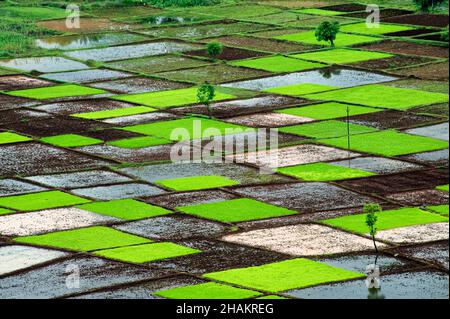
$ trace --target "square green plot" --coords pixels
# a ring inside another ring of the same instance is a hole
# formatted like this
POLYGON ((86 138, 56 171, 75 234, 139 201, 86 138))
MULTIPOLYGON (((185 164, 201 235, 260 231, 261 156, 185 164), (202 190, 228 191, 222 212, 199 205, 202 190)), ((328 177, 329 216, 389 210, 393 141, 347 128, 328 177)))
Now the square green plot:
POLYGON ((449 192, 449 184, 445 185, 438 186, 435 188, 438 190, 445 191, 449 192))
POLYGON ((341 15, 345 13, 345 12, 336 11, 332 10, 321 9, 315 8, 306 8, 302 9, 298 9, 293 11, 298 12, 304 14, 317 15, 328 16, 332 16, 341 15))
POLYGON ((166 298, 173 299, 245 299, 254 297, 262 295, 261 293, 245 289, 237 288, 231 286, 210 282, 206 283, 195 285, 179 287, 171 289, 164 290, 154 293, 154 295, 166 298))
POLYGON ((100 202, 90 203, 82 205, 76 206, 80 209, 100 214, 114 217, 127 220, 135 220, 158 216, 164 215, 172 213, 172 211, 156 206, 131 199, 124 199, 120 200, 116 200, 104 202, 100 202))
POLYGON ((401 88, 375 84, 373 85, 369 85, 342 89, 330 92, 326 92, 308 95, 305 98, 316 100, 334 101, 348 103, 365 105, 366 106, 379 107, 391 109, 404 110, 418 106, 449 102, 448 94, 430 92, 418 90, 401 88))
POLYGON ((134 107, 122 108, 117 109, 107 110, 94 112, 90 112, 73 114, 71 116, 80 118, 97 120, 104 119, 114 118, 119 117, 135 115, 147 113, 155 111, 156 109, 144 106, 138 106, 134 107))
POLYGON ((0 215, 12 213, 13 211, 7 209, 1 208, 0 209, 0 215))
POLYGON ((76 196, 59 191, 48 191, 46 192, 42 192, 30 194, 22 195, 9 196, 0 198, 0 206, 17 210, 22 211, 31 211, 76 205, 81 204, 88 203, 91 201, 86 199, 76 196))
MULTIPOLYGON (((349 46, 357 44, 376 42, 381 40, 381 38, 359 35, 352 34, 338 33, 335 41, 335 45, 340 47, 345 46, 349 46)), ((287 41, 298 42, 317 45, 331 46, 330 42, 321 41, 317 41, 315 35, 315 31, 309 31, 307 32, 303 32, 292 34, 283 35, 274 37, 274 38, 287 41)))
MULTIPOLYGON (((192 88, 180 89, 155 92, 144 93, 125 95, 117 96, 113 98, 119 100, 143 105, 158 108, 166 108, 170 107, 186 105, 198 103, 197 92, 197 86, 192 88)), ((216 101, 235 98, 235 96, 230 94, 222 93, 216 90, 216 94, 213 100, 216 101)))
POLYGON ((349 131, 351 136, 352 135, 376 131, 378 131, 374 128, 365 126, 357 124, 347 123, 335 120, 329 120, 327 121, 317 122, 298 125, 283 127, 279 129, 280 132, 320 139, 325 138, 338 137, 343 136, 347 136, 349 131))
POLYGON ((431 205, 433 206, 428 206, 426 207, 427 209, 437 213, 444 216, 449 216, 449 205, 431 205))
POLYGON ((55 232, 46 234, 22 237, 18 237, 14 239, 16 242, 25 243, 42 246, 52 247, 77 251, 90 251, 134 245, 150 243, 153 242, 148 239, 134 235, 128 234, 108 227, 100 226, 93 226, 95 227, 90 227, 72 230, 55 232))
POLYGON ((315 61, 330 64, 345 64, 370 60, 388 58, 393 56, 392 54, 376 52, 374 51, 367 51, 347 49, 333 49, 331 50, 319 51, 290 55, 293 57, 301 59, 315 61))
POLYGON ((76 134, 66 134, 64 135, 60 135, 41 138, 41 141, 55 146, 66 147, 79 147, 99 144, 104 142, 98 139, 83 136, 76 134))
POLYGON ((123 129, 129 131, 146 135, 149 135, 173 141, 181 141, 204 138, 212 136, 216 136, 246 132, 253 129, 243 126, 205 118, 195 118, 187 118, 146 124, 142 124, 124 127, 123 129))
MULTIPOLYGON (((402 227, 433 223, 444 222, 448 221, 448 218, 416 208, 402 208, 400 209, 384 211, 376 214, 377 218, 377 230, 379 231, 402 227)), ((357 214, 355 215, 350 215, 331 219, 321 220, 324 224, 357 233, 366 234, 370 232, 366 224, 366 214, 357 214)))
POLYGON ((107 93, 106 91, 98 89, 71 84, 61 85, 49 87, 30 89, 11 91, 5 93, 9 95, 27 98, 34 99, 52 99, 56 98, 69 97, 90 95, 94 95, 107 93))
POLYGON ((324 163, 316 163, 312 164, 298 165, 289 167, 285 167, 277 169, 277 172, 287 175, 295 177, 307 181, 332 181, 341 180, 364 177, 372 176, 377 174, 361 170, 349 168, 341 166, 324 163))
MULTIPOLYGON (((351 136, 350 143, 350 149, 357 151, 387 156, 397 156, 443 149, 448 148, 448 142, 446 141, 420 136, 401 133, 394 130, 383 131, 351 136)), ((335 146, 340 148, 347 149, 348 145, 347 137, 342 137, 338 138, 334 138, 321 140, 318 142, 328 145, 335 146)))
POLYGON ((157 137, 150 136, 146 136, 144 137, 140 137, 118 140, 107 142, 106 144, 117 147, 123 148, 127 148, 132 149, 149 147, 154 146, 163 145, 172 143, 172 141, 165 139, 157 137))
MULTIPOLYGON (((414 30, 415 28, 410 26, 391 24, 385 24, 381 23, 376 25, 378 27, 369 28, 365 22, 361 23, 351 24, 344 25, 346 26, 341 26, 340 31, 347 33, 356 33, 374 35, 382 35, 387 33, 391 33, 403 31, 414 30)), ((374 23, 370 25, 375 26, 374 23)))
POLYGON ((171 258, 193 254, 202 252, 201 251, 187 247, 168 242, 163 242, 161 243, 153 243, 141 245, 116 248, 97 251, 93 254, 103 257, 126 262, 137 263, 139 264, 164 259, 171 258))
POLYGON ((300 96, 308 94, 316 93, 321 92, 337 89, 340 87, 336 87, 327 85, 308 83, 302 83, 298 84, 272 88, 264 90, 264 92, 279 94, 293 96, 300 96))
POLYGON ((231 186, 240 184, 239 182, 222 176, 195 176, 191 177, 178 178, 155 181, 155 184, 178 191, 199 190, 209 189, 213 188, 231 186))
POLYGON ((225 222, 239 222, 253 220, 257 220, 290 215, 296 214, 298 212, 291 210, 251 199, 242 198, 240 199, 236 199, 204 204, 176 207, 179 211, 204 218, 214 220, 225 222))
POLYGON ((24 142, 32 140, 32 139, 25 136, 14 133, 8 132, 0 132, 0 145, 5 144, 15 143, 24 142))
POLYGON ((241 60, 230 63, 235 66, 240 66, 257 69, 273 72, 292 72, 324 67, 327 66, 322 64, 300 60, 286 57, 282 56, 275 56, 271 57, 268 57, 252 59, 241 60))
POLYGON ((364 274, 351 271, 315 261, 303 258, 297 258, 280 262, 246 268, 241 268, 205 274, 204 277, 227 283, 235 284, 240 286, 272 292, 278 292, 307 287, 325 283, 328 283, 365 277, 364 274))
POLYGON ((333 102, 324 103, 311 105, 300 107, 296 107, 279 110, 274 112, 297 116, 310 118, 318 120, 324 120, 345 117, 347 116, 347 108, 350 116, 379 112, 382 110, 369 107, 351 105, 333 102))

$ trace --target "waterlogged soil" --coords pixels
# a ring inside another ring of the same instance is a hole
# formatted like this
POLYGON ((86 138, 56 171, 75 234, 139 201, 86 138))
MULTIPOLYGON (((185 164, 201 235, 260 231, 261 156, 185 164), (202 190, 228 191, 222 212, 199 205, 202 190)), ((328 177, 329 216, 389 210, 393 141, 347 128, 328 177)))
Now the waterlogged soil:
POLYGON ((174 209, 179 206, 189 206, 208 203, 229 200, 234 199, 238 197, 230 193, 219 190, 208 190, 206 191, 184 192, 178 193, 166 194, 147 198, 143 198, 143 200, 149 203, 160 206, 169 208, 174 209))
POLYGON ((385 22, 403 24, 419 25, 426 26, 435 27, 439 27, 443 28, 449 25, 449 16, 442 14, 416 14, 412 15, 408 15, 388 18, 383 21, 385 22))
POLYGON ((135 77, 131 78, 121 79, 116 80, 93 83, 90 84, 90 86, 96 88, 106 90, 111 92, 115 92, 123 94, 129 94, 151 92, 179 89, 188 87, 189 85, 181 83, 173 82, 150 78, 142 77, 135 77))
POLYGON ((401 248, 393 250, 394 253, 398 253, 408 257, 412 258, 429 263, 442 267, 448 271, 449 267, 449 246, 448 241, 434 243, 422 245, 413 247, 401 248))
POLYGON ((388 129, 393 128, 397 129, 414 127, 439 120, 439 119, 430 116, 404 112, 393 110, 389 110, 387 111, 358 115, 350 117, 350 121, 351 123, 363 125, 379 129, 388 129))
POLYGON ((394 36, 409 37, 427 34, 437 32, 439 32, 439 29, 417 28, 419 29, 408 30, 390 33, 384 34, 386 36, 394 36))
MULTIPOLYGON (((380 13, 380 21, 383 22, 388 22, 390 17, 396 17, 405 15, 413 13, 413 11, 394 9, 381 9, 379 13, 380 13)), ((362 12, 357 12, 344 14, 341 16, 346 17, 359 18, 364 19, 368 17, 369 13, 365 12, 365 8, 362 12)))
POLYGON ((2 94, 0 94, 0 110, 16 109, 26 105, 26 104, 31 103, 31 100, 23 98, 16 97, 2 94))
POLYGON ((429 190, 411 191, 397 193, 386 195, 387 198, 406 206, 420 206, 439 205, 448 204, 449 200, 449 193, 433 189, 429 190))
POLYGON ((425 57, 409 56, 400 55, 389 58, 372 60, 354 63, 351 64, 351 66, 375 70, 385 70, 398 68, 407 66, 416 65, 433 61, 433 59, 425 57))
POLYGON ((414 67, 409 67, 394 71, 394 73, 404 76, 414 77, 422 79, 433 80, 438 80, 443 81, 449 79, 449 62, 443 62, 441 63, 437 63, 414 67))
POLYGON ((26 89, 39 88, 54 85, 54 83, 44 80, 42 80, 25 76, 18 75, 16 76, 4 76, 0 77, 0 91, 9 91, 26 89))
POLYGON ((60 82, 81 83, 85 83, 101 81, 116 79, 125 78, 133 76, 133 74, 129 73, 110 70, 104 69, 97 69, 93 70, 86 70, 69 72, 55 73, 48 74, 41 76, 46 79, 60 82))
MULTIPOLYGON (((236 48, 224 47, 222 53, 215 57, 214 58, 222 60, 235 60, 244 59, 263 56, 268 54, 265 53, 236 48)), ((209 58, 210 56, 207 51, 207 50, 202 49, 204 50, 189 51, 185 53, 186 55, 195 56, 199 56, 209 58)))
POLYGON ((102 140, 106 142, 125 139, 139 137, 143 137, 144 135, 128 131, 112 128, 110 129, 102 129, 93 131, 85 132, 82 134, 85 136, 102 140))
POLYGON ((441 150, 435 151, 422 153, 409 155, 410 156, 405 156, 404 159, 435 166, 448 166, 449 158, 449 150, 447 149, 443 149, 445 150, 441 150))
POLYGON ((365 11, 367 6, 361 4, 355 3, 348 3, 344 4, 340 4, 321 7, 321 9, 333 11, 348 12, 365 11))
POLYGON ((131 107, 134 105, 123 102, 113 100, 105 99, 87 99, 89 100, 73 101, 63 102, 47 104, 42 105, 35 108, 35 109, 47 112, 52 113, 63 115, 77 114, 78 113, 94 112, 106 110, 110 110, 120 108, 131 107))
POLYGON ((4 180, 0 180, 0 196, 7 196, 23 194, 37 192, 46 190, 45 189, 45 188, 31 184, 12 179, 2 179, 4 180))
POLYGON ((80 62, 60 57, 35 57, 31 58, 18 58, 14 59, 0 60, 0 66, 7 68, 16 69, 27 72, 36 71, 44 73, 49 72, 58 72, 88 69, 88 66, 80 62))
POLYGON ((449 58, 449 49, 444 47, 428 45, 421 44, 409 42, 397 41, 385 41, 380 43, 379 43, 360 46, 359 48, 366 50, 381 51, 392 53, 411 55, 415 55, 432 57, 443 58, 449 58))
POLYGON ((100 200, 111 200, 141 197, 155 195, 163 193, 164 191, 156 187, 141 183, 129 183, 125 184, 120 184, 108 186, 100 186, 89 188, 85 188, 73 189, 71 192, 79 196, 92 198, 100 200))
POLYGON ((128 30, 133 28, 131 25, 124 23, 111 22, 111 21, 107 19, 91 18, 81 18, 79 28, 69 28, 66 23, 66 19, 56 20, 50 20, 42 21, 38 23, 39 26, 58 31, 66 33, 88 33, 92 32, 113 31, 121 31, 128 30))

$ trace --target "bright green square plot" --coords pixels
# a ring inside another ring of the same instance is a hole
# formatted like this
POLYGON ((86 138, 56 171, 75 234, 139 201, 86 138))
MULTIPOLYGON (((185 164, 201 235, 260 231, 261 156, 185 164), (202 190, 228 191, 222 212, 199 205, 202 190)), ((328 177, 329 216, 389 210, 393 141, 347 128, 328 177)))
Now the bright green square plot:
POLYGON ((380 23, 375 25, 376 24, 369 24, 374 27, 370 28, 364 21, 363 23, 349 24, 340 27, 340 31, 347 33, 356 33, 372 35, 382 35, 382 34, 398 32, 403 31, 413 30, 416 28, 409 26, 393 24, 384 24, 380 23))
MULTIPOLYGON (((172 90, 126 95, 116 96, 115 99, 128 102, 159 108, 166 108, 175 106, 179 106, 198 103, 197 92, 197 87, 190 88, 173 90, 172 90)), ((235 96, 230 94, 222 93, 216 90, 216 93, 213 101, 216 101, 235 98, 235 96)))
POLYGON ((268 57, 253 59, 242 60, 231 62, 232 65, 264 70, 272 72, 292 72, 305 70, 327 66, 322 64, 311 62, 290 58, 282 56, 274 56, 272 57, 268 57))
POLYGON ((256 220, 290 215, 298 213, 295 211, 250 199, 243 198, 241 199, 235 199, 218 202, 187 206, 177 207, 177 209, 185 213, 195 215, 203 218, 226 222, 238 222, 252 220, 256 220))
POLYGON ((325 100, 358 104, 375 107, 381 107, 391 109, 403 110, 418 106, 447 102, 449 99, 448 94, 430 92, 375 84, 343 89, 339 90, 308 95, 304 97, 306 98, 314 100, 325 100))
POLYGON ((217 136, 229 134, 235 134, 245 132, 252 129, 243 126, 205 118, 186 118, 182 119, 144 124, 125 127, 122 129, 142 134, 154 136, 174 141, 179 141, 197 139, 213 136, 217 136))
POLYGON ((48 99, 77 96, 92 95, 107 93, 106 91, 98 89, 71 84, 61 85, 49 87, 30 89, 11 91, 5 93, 10 95, 34 99, 48 99))
POLYGON ((326 85, 319 84, 305 83, 300 83, 302 84, 297 84, 286 86, 272 88, 264 90, 264 92, 294 96, 303 96, 301 95, 316 93, 335 89, 339 89, 339 87, 330 86, 326 85))
MULTIPOLYGON (((395 156, 443 149, 448 148, 448 142, 446 141, 420 136, 401 133, 394 130, 388 130, 384 131, 376 132, 371 133, 351 136, 350 143, 350 149, 362 152, 387 156, 395 156)), ((318 141, 321 143, 346 149, 348 148, 348 142, 347 137, 342 137, 338 138, 326 139, 318 141)))
POLYGON ((343 12, 331 10, 329 10, 314 8, 303 8, 305 9, 300 9, 294 10, 294 11, 305 14, 318 15, 328 16, 332 16, 341 15, 345 13, 343 12))
POLYGON ((433 206, 428 206, 426 207, 427 209, 447 217, 449 216, 449 205, 431 205, 433 206))
POLYGON ((0 209, 0 215, 11 213, 14 211, 12 211, 7 209, 1 208, 0 209))
POLYGON ((144 137, 139 137, 119 140, 111 141, 106 143, 106 144, 117 147, 124 148, 128 148, 132 149, 135 148, 143 148, 148 147, 168 144, 172 143, 172 141, 165 139, 157 137, 151 136, 146 136, 144 137))
POLYGON ((49 191, 45 192, 42 192, 30 194, 2 197, 0 199, 0 206, 17 210, 22 211, 30 211, 60 207, 70 206, 74 205, 87 203, 90 202, 89 200, 59 191, 49 191))
MULTIPOLYGON (((384 211, 376 214, 377 218, 377 230, 379 231, 402 227, 433 223, 448 221, 448 218, 416 208, 402 208, 400 209, 384 211)), ((357 214, 355 215, 351 215, 330 219, 322 220, 323 223, 332 226, 357 233, 366 234, 370 232, 366 224, 366 214, 357 214)))
POLYGON ((347 109, 350 116, 378 112, 382 110, 369 107, 351 105, 333 102, 328 102, 326 103, 316 104, 300 107, 296 107, 279 110, 274 112, 309 118, 320 120, 333 119, 347 116, 347 109))
POLYGON ((90 112, 73 114, 70 116, 77 117, 87 119, 97 119, 95 120, 113 118, 147 113, 155 111, 156 109, 144 106, 137 106, 135 107, 122 108, 116 109, 99 111, 95 112, 90 112))
POLYGON ((25 136, 14 133, 8 132, 0 132, 0 145, 3 144, 15 143, 24 142, 32 140, 32 139, 25 136))
POLYGON ((372 51, 366 51, 346 49, 333 49, 331 50, 319 51, 297 54, 291 56, 300 59, 315 61, 330 64, 345 64, 364 61, 376 59, 388 58, 393 56, 392 54, 376 52, 372 51))
POLYGON ((315 163, 311 164, 298 165, 289 167, 285 167, 277 169, 277 172, 287 175, 295 177, 307 181, 328 181, 343 180, 347 179, 364 177, 376 175, 374 173, 356 169, 325 163, 315 163))
POLYGON ((123 247, 97 251, 93 254, 111 259, 135 263, 144 263, 164 259, 178 257, 201 252, 202 251, 168 242, 164 242, 160 243, 153 243, 142 245, 123 247))
POLYGON ((22 243, 59 248, 78 251, 91 251, 126 246, 149 243, 153 242, 151 240, 119 231, 112 228, 100 226, 96 226, 92 227, 84 228, 79 229, 55 232, 46 234, 22 237, 18 237, 13 240, 22 243))
MULTIPOLYGON (((340 47, 345 46, 349 46, 357 44, 375 42, 382 40, 375 37, 351 34, 338 33, 335 41, 335 45, 340 47)), ((331 44, 327 42, 321 41, 317 41, 315 35, 315 31, 309 31, 297 33, 278 36, 274 37, 274 38, 282 40, 305 43, 309 44, 322 45, 330 46, 331 44)))
POLYGON ((123 199, 119 200, 116 200, 104 202, 100 202, 90 203, 78 206, 78 208, 103 215, 111 216, 127 220, 135 220, 152 217, 164 215, 172 213, 170 210, 165 209, 161 207, 152 205, 135 200, 131 199, 123 199))
POLYGON ((178 191, 199 190, 237 185, 241 184, 239 182, 222 176, 192 176, 194 177, 189 177, 169 179, 163 180, 155 181, 156 184, 178 191))
POLYGON ((273 292, 277 292, 308 287, 324 283, 334 282, 366 277, 364 274, 351 271, 335 267, 322 263, 302 258, 298 258, 280 262, 246 268, 233 269, 224 271, 206 274, 204 277, 245 287, 273 292))
POLYGON ((377 129, 357 124, 348 124, 344 122, 333 120, 329 120, 327 121, 310 123, 304 124, 285 127, 280 128, 279 131, 281 132, 314 138, 327 138, 343 136, 347 136, 349 131, 351 135, 365 133, 375 131, 377 129))
POLYGON ((179 287, 171 289, 159 291, 154 294, 154 295, 166 298, 173 299, 243 299, 255 297, 261 295, 261 293, 245 289, 237 288, 231 286, 210 282, 209 283, 187 286, 179 287))
POLYGON ((445 185, 437 186, 436 189, 449 192, 449 184, 445 185))
POLYGON ((48 137, 41 138, 41 141, 53 145, 63 147, 79 147, 99 144, 104 142, 98 139, 83 136, 76 134, 66 134, 64 135, 60 135, 48 137))

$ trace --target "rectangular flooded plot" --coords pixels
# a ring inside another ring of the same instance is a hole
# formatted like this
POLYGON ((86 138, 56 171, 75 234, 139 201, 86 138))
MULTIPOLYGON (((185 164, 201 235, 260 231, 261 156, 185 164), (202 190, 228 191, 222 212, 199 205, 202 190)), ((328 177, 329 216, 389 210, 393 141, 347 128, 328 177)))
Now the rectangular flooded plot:
POLYGON ((109 91, 116 92, 120 94, 128 94, 139 93, 152 92, 185 88, 189 86, 188 84, 179 83, 156 79, 143 77, 132 77, 134 78, 129 78, 114 80, 91 83, 89 86, 109 91))
POLYGON ((81 83, 85 83, 101 81, 116 79, 124 78, 133 76, 133 74, 129 73, 115 71, 111 70, 101 69, 95 69, 91 70, 87 70, 71 72, 56 73, 48 74, 41 76, 41 77, 46 79, 60 82, 81 83))
POLYGON ((130 198, 134 198, 147 196, 156 195, 160 194, 164 192, 162 189, 152 186, 146 184, 136 183, 131 183, 127 184, 121 184, 109 186, 100 186, 89 188, 72 189, 72 193, 76 194, 80 196, 88 197, 103 200, 108 200, 130 198))
POLYGON ((21 58, 6 60, 0 60, 0 66, 6 68, 15 69, 28 72, 37 71, 45 73, 50 72, 59 72, 75 70, 88 69, 89 67, 83 63, 68 59, 60 57, 36 57, 32 58, 21 58))
POLYGON ((198 48, 197 45, 180 42, 170 41, 166 41, 162 42, 154 42, 141 44, 122 46, 97 49, 92 49, 66 52, 66 55, 80 60, 87 60, 104 61, 102 62, 137 58, 148 56, 159 55, 192 50, 198 48))

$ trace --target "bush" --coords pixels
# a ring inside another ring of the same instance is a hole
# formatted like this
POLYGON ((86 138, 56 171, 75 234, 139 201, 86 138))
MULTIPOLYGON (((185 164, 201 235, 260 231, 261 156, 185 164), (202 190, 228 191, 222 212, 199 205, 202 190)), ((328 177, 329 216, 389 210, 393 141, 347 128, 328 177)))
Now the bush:
POLYGON ((428 12, 433 9, 435 8, 435 6, 439 5, 445 2, 445 0, 412 0, 421 11, 428 12))
POLYGON ((332 46, 334 46, 334 42, 336 38, 338 31, 339 33, 340 26, 338 22, 334 22, 324 21, 316 28, 315 34, 317 41, 325 41, 329 42, 332 46))
POLYGON ((213 58, 217 58, 223 51, 223 46, 221 43, 217 42, 211 42, 207 44, 207 51, 209 56, 213 58))

